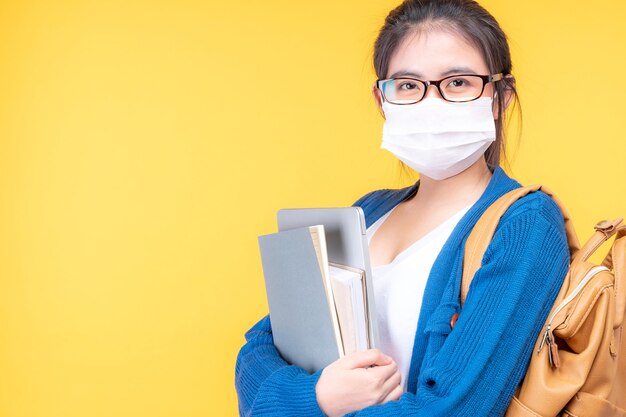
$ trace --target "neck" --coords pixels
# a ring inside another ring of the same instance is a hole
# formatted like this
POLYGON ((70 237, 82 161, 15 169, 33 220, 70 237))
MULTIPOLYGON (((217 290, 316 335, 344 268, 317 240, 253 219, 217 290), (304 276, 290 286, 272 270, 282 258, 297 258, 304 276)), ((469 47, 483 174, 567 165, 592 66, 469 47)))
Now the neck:
POLYGON ((485 159, 482 157, 474 164, 459 174, 443 180, 437 180, 421 175, 420 178, 418 191, 413 199, 415 204, 426 207, 440 207, 447 206, 462 207, 470 204, 478 200, 486 188, 492 176, 491 172, 487 166, 485 159))

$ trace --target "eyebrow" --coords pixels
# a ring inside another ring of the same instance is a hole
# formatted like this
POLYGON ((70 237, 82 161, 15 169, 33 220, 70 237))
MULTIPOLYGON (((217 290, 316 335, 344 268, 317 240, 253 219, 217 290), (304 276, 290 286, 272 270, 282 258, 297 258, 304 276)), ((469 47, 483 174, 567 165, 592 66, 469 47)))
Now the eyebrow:
MULTIPOLYGON (((453 67, 444 72, 440 74, 441 77, 445 77, 449 75, 458 74, 477 74, 477 72, 468 67, 453 67)), ((419 73, 413 72, 409 70, 400 70, 391 75, 389 78, 394 78, 406 76, 422 79, 423 75, 419 73)))

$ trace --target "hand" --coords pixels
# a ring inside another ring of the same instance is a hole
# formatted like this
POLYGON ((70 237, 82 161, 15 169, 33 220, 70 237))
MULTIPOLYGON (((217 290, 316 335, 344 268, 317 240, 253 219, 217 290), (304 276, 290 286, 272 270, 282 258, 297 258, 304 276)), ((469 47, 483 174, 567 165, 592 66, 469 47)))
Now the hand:
POLYGON ((321 374, 316 386, 316 394, 318 403, 323 412, 330 417, 339 417, 351 412, 357 411, 374 404, 382 404, 388 401, 398 399, 404 390, 400 384, 401 380, 401 375, 394 360, 377 349, 367 349, 369 350, 349 354, 337 360, 325 367, 321 374), (370 369, 369 365, 376 365, 370 369))

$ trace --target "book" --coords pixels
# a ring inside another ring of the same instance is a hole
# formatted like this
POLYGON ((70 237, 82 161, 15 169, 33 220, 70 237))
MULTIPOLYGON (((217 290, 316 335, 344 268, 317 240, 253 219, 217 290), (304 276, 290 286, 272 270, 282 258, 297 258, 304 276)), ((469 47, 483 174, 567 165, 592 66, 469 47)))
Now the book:
POLYGON ((330 262, 329 267, 330 278, 332 290, 332 298, 335 304, 343 347, 343 355, 368 349, 370 344, 367 308, 367 292, 365 284, 365 275, 363 270, 361 269, 330 262))
POLYGON ((274 343, 282 357, 289 363, 299 366, 312 373, 349 353, 369 348, 370 343, 367 296, 363 270, 345 265, 329 262, 327 252, 327 244, 323 225, 314 225, 258 236, 274 343))

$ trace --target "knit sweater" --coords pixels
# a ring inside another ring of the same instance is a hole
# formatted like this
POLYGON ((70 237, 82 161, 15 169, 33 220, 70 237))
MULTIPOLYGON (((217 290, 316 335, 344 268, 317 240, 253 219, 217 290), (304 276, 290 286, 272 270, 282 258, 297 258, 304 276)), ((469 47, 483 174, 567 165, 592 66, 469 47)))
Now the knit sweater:
MULTIPOLYGON (((462 311, 452 332, 449 319, 455 313, 461 313, 460 296, 463 254, 466 240, 478 218, 498 197, 522 185, 497 166, 484 193, 458 223, 433 264, 423 296, 414 342, 407 389, 399 399, 367 407, 345 415, 351 417, 380 416, 502 416, 527 369, 534 345, 567 272, 570 258, 562 213, 555 202, 542 191, 533 192, 516 201, 502 217, 472 282, 462 311)), ((301 368, 287 363, 280 355, 273 343, 270 317, 268 313, 244 334, 245 342, 238 354, 235 366, 235 380, 240 416, 325 416, 316 400, 315 386, 324 368, 312 374, 301 368)), ((363 208, 367 227, 396 205, 412 197, 420 187, 418 182, 406 188, 375 190, 359 198, 353 205, 363 208)))

